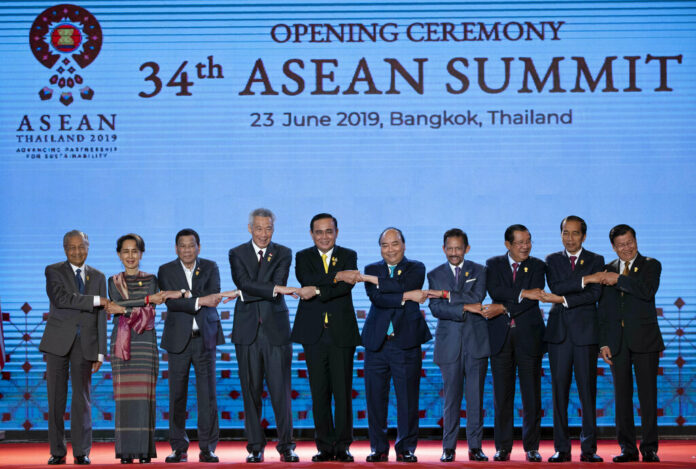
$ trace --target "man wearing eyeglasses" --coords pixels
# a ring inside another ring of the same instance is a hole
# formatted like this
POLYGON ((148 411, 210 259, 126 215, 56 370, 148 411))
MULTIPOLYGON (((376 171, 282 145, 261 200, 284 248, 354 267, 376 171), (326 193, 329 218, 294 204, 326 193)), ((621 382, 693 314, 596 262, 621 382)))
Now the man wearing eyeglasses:
POLYGON ((517 224, 507 228, 504 236, 507 253, 487 260, 486 286, 493 303, 484 306, 481 314, 488 319, 488 326, 493 380, 495 417, 494 422, 494 437, 496 449, 494 461, 509 461, 513 440, 513 414, 516 371, 519 377, 523 408, 522 440, 527 462, 541 462, 539 451, 541 410, 541 362, 545 349, 542 339, 545 331, 545 327, 539 304, 545 283, 545 263, 531 255, 531 234, 525 226, 517 224))

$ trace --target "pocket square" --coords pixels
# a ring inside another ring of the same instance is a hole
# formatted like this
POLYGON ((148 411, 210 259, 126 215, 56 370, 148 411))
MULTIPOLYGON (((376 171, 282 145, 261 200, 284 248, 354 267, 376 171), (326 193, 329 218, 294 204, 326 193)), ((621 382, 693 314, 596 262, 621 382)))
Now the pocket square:
POLYGON ((472 279, 466 280, 465 283, 473 282, 474 281, 478 279, 474 278, 472 279))

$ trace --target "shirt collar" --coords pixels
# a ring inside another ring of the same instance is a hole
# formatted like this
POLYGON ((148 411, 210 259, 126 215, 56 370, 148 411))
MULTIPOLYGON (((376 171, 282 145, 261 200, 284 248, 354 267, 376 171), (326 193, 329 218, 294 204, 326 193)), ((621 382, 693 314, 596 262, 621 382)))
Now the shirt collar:
POLYGON ((258 251, 261 250, 262 252, 262 256, 265 255, 266 251, 268 247, 264 248, 261 248, 254 243, 252 239, 252 244, 254 251, 255 254, 258 255, 258 251))
POLYGON ((520 266, 522 262, 524 262, 525 261, 519 262, 515 261, 510 255, 508 252, 507 256, 510 267, 513 268, 513 263, 517 263, 519 267, 519 264, 520 266))
POLYGON ((576 254, 572 254, 566 249, 565 251, 569 259, 571 256, 575 256, 579 259, 580 256, 583 251, 582 247, 576 254))
POLYGON ((80 267, 76 266, 69 262, 70 265, 74 274, 76 274, 76 270, 79 269, 80 269, 82 274, 83 273, 85 272, 85 264, 84 264, 80 267))
POLYGON ((185 272, 190 273, 195 269, 197 261, 194 261, 194 265, 193 268, 189 269, 184 265, 183 261, 180 260, 180 263, 182 267, 185 272))
POLYGON ((325 253, 322 253, 317 247, 317 252, 319 253, 320 257, 325 254, 328 260, 329 258, 329 261, 332 257, 332 254, 334 250, 335 246, 333 247, 325 253))
POLYGON ((455 273, 455 268, 458 267, 462 270, 463 270, 464 260, 461 260, 463 261, 459 264, 458 265, 454 265, 448 262, 448 265, 453 274, 455 273))
POLYGON ((626 262, 622 260, 620 260, 620 265, 621 271, 622 271, 625 264, 629 264, 628 265, 629 270, 637 258, 637 253, 632 259, 626 262))

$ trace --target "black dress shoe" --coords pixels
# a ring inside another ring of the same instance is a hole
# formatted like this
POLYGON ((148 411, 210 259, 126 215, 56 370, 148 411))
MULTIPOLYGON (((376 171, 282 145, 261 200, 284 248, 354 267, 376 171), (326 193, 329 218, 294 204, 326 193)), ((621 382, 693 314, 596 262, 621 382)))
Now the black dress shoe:
POLYGON ((336 451, 335 460, 342 462, 354 462, 354 458, 353 456, 348 449, 344 450, 336 451))
POLYGON ((149 457, 140 457, 139 459, 139 463, 142 464, 147 464, 151 463, 151 458, 149 457))
POLYGON ((132 464, 133 462, 133 458, 120 458, 120 463, 123 464, 132 464))
POLYGON ((526 460, 529 462, 542 462, 542 460, 541 456, 537 450, 533 450, 526 452, 526 460))
POLYGON ((655 450, 650 450, 643 452, 642 462, 660 462, 660 460, 655 450))
POLYGON ((582 462, 599 463, 603 462, 603 458, 602 458, 595 453, 582 453, 580 457, 580 461, 582 462))
POLYGON ((440 459, 441 462, 454 462, 456 457, 456 451, 453 449, 443 449, 443 451, 442 455, 440 459))
POLYGON ((418 461, 416 456, 415 455, 412 451, 405 451, 401 453, 397 453, 397 459, 396 457, 397 462, 400 462, 415 463, 418 461))
POLYGON ((494 461, 509 461, 510 457, 510 451, 501 449, 496 452, 494 456, 494 461))
POLYGON ((66 460, 65 456, 57 456, 51 455, 47 463, 49 465, 59 465, 66 464, 66 460))
POLYGON ((180 451, 176 450, 164 459, 166 463, 172 463, 187 462, 187 453, 185 452, 180 451))
POLYGON ((248 454, 246 461, 248 463, 260 463, 264 462, 264 453, 261 451, 253 451, 248 454))
POLYGON ((469 449, 468 454, 469 460, 472 461, 488 461, 488 457, 482 452, 481 448, 472 448, 474 449, 469 449))
POLYGON ((624 452, 622 452, 622 453, 614 457, 613 458, 613 462, 617 463, 630 462, 637 462, 639 461, 639 457, 637 453, 635 454, 628 453, 624 452))
POLYGON ((311 458, 312 462, 325 462, 334 460, 334 456, 333 454, 326 451, 322 451, 320 450, 311 458))
POLYGON ((299 462, 299 458, 297 454, 291 449, 287 449, 280 454, 280 458, 281 462, 288 462, 290 463, 299 462))
POLYGON ((77 465, 90 465, 91 461, 89 457, 87 456, 75 456, 74 460, 74 464, 77 465))
POLYGON ((381 462, 386 462, 388 461, 388 457, 387 453, 373 452, 366 457, 366 462, 370 462, 374 463, 381 462))
POLYGON ((217 463, 219 462, 219 458, 212 451, 208 450, 203 450, 205 451, 200 451, 199 456, 199 462, 212 463, 217 463))
POLYGON ((554 463, 569 462, 571 461, 571 452, 558 451, 548 459, 548 462, 554 463))

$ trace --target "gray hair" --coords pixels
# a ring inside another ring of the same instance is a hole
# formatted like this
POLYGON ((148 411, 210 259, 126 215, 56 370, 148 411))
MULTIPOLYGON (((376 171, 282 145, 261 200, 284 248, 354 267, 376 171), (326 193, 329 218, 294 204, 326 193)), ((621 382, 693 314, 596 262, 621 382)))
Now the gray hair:
POLYGON ((85 244, 85 245, 89 246, 89 240, 87 234, 79 230, 71 230, 64 235, 63 240, 63 244, 64 248, 67 247, 68 241, 71 238, 76 236, 80 236, 83 240, 85 244))
POLYGON ((272 223, 274 223, 276 219, 274 213, 270 210, 266 208, 258 208, 254 210, 249 214, 249 225, 253 225, 253 219, 256 217, 266 217, 271 218, 272 223))

